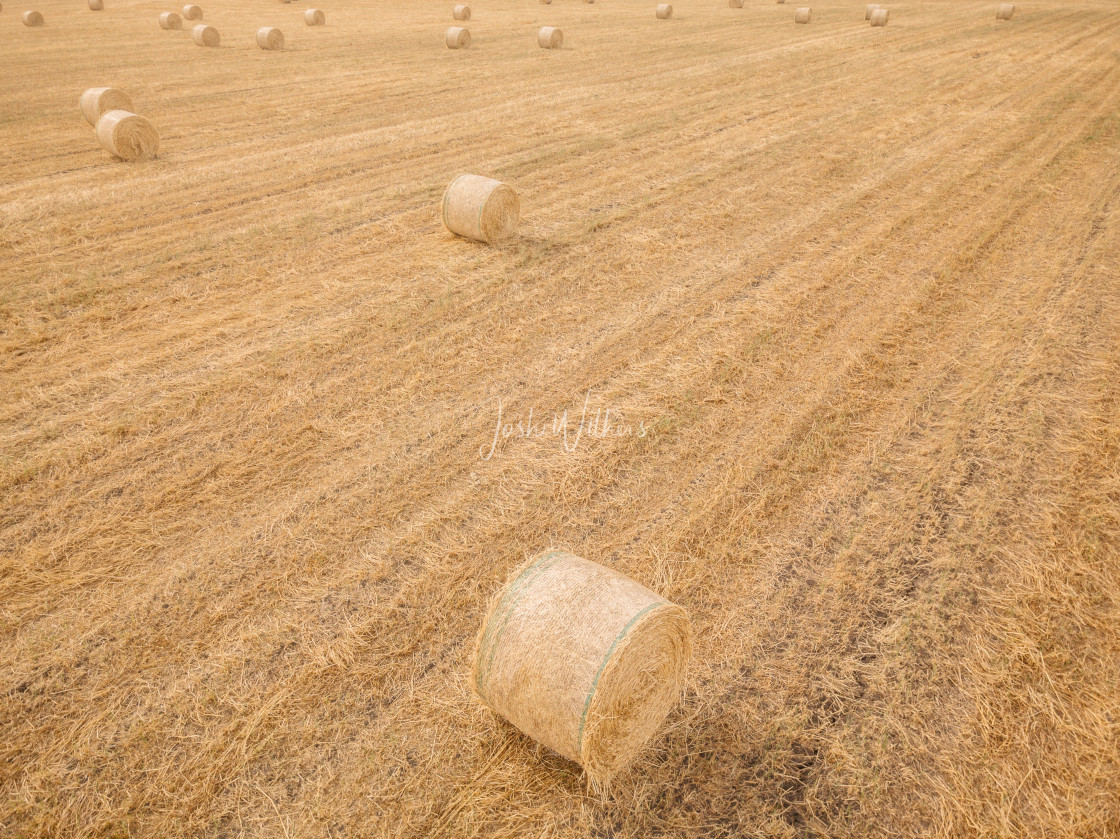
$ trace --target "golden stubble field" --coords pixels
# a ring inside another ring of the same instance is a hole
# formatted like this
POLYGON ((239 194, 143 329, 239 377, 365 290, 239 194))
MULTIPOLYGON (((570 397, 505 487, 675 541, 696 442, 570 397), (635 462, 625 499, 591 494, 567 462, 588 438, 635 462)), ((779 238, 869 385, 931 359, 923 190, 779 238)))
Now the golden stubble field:
POLYGON ((469 51, 444 48, 452 0, 324 0, 325 28, 304 27, 301 5, 259 0, 202 4, 223 45, 204 50, 156 21, 173 4, 111 0, 99 14, 74 1, 28 0, 0 12, 0 836, 601 837, 1118 835, 1120 811, 1120 8, 1105 0, 1031 0, 997 24, 994 2, 902 0, 882 30, 863 22, 863 2, 816 2, 810 26, 793 24, 794 4, 681 0, 664 22, 644 0, 475 0, 469 51), (554 544, 624 572, 691 610, 697 647, 683 702, 643 757, 600 798, 587 792, 576 766, 546 752, 483 709, 469 693, 470 649, 489 596, 526 556, 554 544), (451 237, 438 218, 442 189, 461 171, 499 177, 520 192, 523 222, 513 243, 493 248, 451 237), (108 157, 77 112, 82 90, 121 86, 163 135, 159 159, 131 166, 108 157), (573 433, 584 405, 647 434, 552 436, 552 412, 568 409, 573 433), (549 433, 493 441, 500 399, 503 421, 543 420, 549 433), (263 53, 252 41, 261 25, 281 27, 289 49, 263 53), (564 50, 539 50, 534 33, 544 23, 564 30, 564 50), (42 29, 21 26, 23 7, 44 12, 42 29))

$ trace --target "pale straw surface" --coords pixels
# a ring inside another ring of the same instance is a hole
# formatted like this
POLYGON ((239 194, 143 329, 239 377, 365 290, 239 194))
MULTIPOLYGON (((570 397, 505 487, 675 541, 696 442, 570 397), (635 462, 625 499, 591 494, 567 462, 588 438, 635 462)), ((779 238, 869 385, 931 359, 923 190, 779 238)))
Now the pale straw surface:
POLYGON ((650 739, 680 697, 691 648, 691 633, 686 611, 618 572, 563 551, 551 550, 527 562, 494 597, 476 639, 472 680, 476 692, 494 711, 549 748, 583 766, 594 786, 604 790, 612 774, 629 764, 650 739))
POLYGON ((102 115, 107 112, 113 110, 133 111, 134 107, 131 98, 122 90, 109 87, 100 87, 87 89, 80 98, 79 105, 82 116, 90 125, 95 126, 102 115))
POLYGON ((96 136, 103 148, 112 154, 127 161, 139 161, 148 160, 155 157, 159 148, 159 135, 152 123, 144 117, 122 110, 112 110, 101 116, 96 125, 96 136))
MULTIPOLYGON (((519 220, 520 208, 519 200, 514 190, 508 185, 497 180, 472 174, 464 174, 455 178, 445 191, 442 202, 442 218, 446 227, 459 236, 493 244, 506 240, 513 236, 519 220)), ((449 33, 449 46, 452 39, 449 33)))

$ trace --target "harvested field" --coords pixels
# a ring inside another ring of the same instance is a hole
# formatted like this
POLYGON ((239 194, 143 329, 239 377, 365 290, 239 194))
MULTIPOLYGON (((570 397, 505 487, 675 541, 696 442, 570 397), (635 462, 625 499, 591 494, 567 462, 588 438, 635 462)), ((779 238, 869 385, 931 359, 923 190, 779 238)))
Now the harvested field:
POLYGON ((115 0, 94 16, 83 3, 40 0, 47 25, 28 29, 10 3, 0 13, 0 771, 0 836, 461 837, 1117 836, 1120 821, 1120 9, 1112 0, 1033 0, 998 22, 993 4, 937 0, 891 2, 889 27, 870 28, 861 2, 814 2, 811 27, 793 25, 794 7, 769 0, 675 0, 671 25, 645 0, 474 0, 470 50, 446 49, 449 3, 394 0, 324 7, 328 26, 306 27, 298 4, 245 0, 203 6, 222 47, 204 50, 157 22, 171 4, 115 0), (604 800, 589 791, 576 767, 493 716, 471 693, 471 648, 490 597, 527 557, 551 546, 606 564, 690 611, 694 653, 683 702, 604 800), (442 225, 440 198, 463 172, 508 182, 521 200, 517 236, 495 247, 455 237, 442 225), (125 89, 160 133, 158 158, 130 164, 105 154, 75 106, 84 89, 125 89), (287 33, 284 51, 259 50, 254 33, 267 24, 287 33), (565 32, 564 50, 540 50, 535 33, 547 24, 565 32), (545 433, 494 439, 501 423, 535 422, 545 433), (614 432, 575 434, 583 406, 614 432), (569 439, 553 434, 553 413, 568 409, 569 439))

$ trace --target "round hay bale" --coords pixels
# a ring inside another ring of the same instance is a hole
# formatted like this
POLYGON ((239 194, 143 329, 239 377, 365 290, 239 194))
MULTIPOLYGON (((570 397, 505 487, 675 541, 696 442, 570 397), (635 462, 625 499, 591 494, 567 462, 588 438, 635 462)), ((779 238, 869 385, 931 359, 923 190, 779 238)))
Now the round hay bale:
POLYGON ((203 13, 199 5, 189 4, 182 7, 182 17, 186 20, 202 20, 203 16, 203 13))
POLYGON ((261 27, 256 34, 256 41, 259 47, 266 50, 281 50, 284 46, 284 37, 282 33, 278 28, 272 27, 261 27))
POLYGON ((583 2, 588 4, 592 4, 596 1, 594 0, 583 0, 583 2))
POLYGON ((153 125, 145 118, 124 110, 112 110, 101 116, 96 125, 97 139, 105 149, 115 156, 129 161, 146 160, 156 157, 159 145, 159 135, 153 125))
POLYGON ((539 0, 540 5, 541 4, 547 4, 545 5, 551 4, 552 0, 539 0))
POLYGON ((102 87, 87 89, 80 98, 80 110, 83 117, 90 125, 96 126, 102 115, 110 111, 117 110, 131 112, 134 106, 130 98, 124 91, 115 88, 102 87))
POLYGON ((680 698, 691 649, 691 628, 686 611, 625 576, 603 566, 562 551, 548 551, 522 566, 492 601, 476 641, 472 677, 474 688, 484 703, 523 732, 563 756, 580 763, 594 786, 604 790, 612 773, 624 768, 646 745, 680 698))
POLYGON ((656 18, 661 19, 670 19, 672 16, 672 8, 671 4, 659 4, 656 8, 656 18))
POLYGON ((558 49, 562 46, 563 40, 563 34, 558 28, 545 26, 541 28, 538 33, 538 44, 541 48, 548 49, 558 49))
POLYGON ((179 14, 172 12, 165 12, 160 14, 160 25, 163 30, 182 30, 182 19, 179 14))
POLYGON ((879 4, 868 4, 865 8, 865 21, 870 21, 873 12, 880 7, 879 4))
POLYGON ((318 9, 309 9, 304 12, 304 17, 306 25, 311 26, 320 26, 325 25, 325 15, 323 11, 318 9))
POLYGON ((471 43, 471 37, 469 31, 464 27, 449 27, 445 34, 445 41, 447 46, 451 49, 460 49, 469 47, 471 43))
POLYGON ((496 180, 478 175, 464 174, 454 179, 445 192, 442 204, 442 215, 445 226, 452 232, 462 237, 492 244, 512 237, 519 220, 519 201, 513 189, 506 184, 496 180))
POLYGON ((88 8, 92 11, 100 11, 104 9, 103 0, 88 0, 88 8))
POLYGON ((874 10, 871 16, 871 26, 876 27, 886 26, 889 18, 889 10, 881 8, 874 10))
POLYGON ((25 26, 33 27, 42 26, 44 23, 44 17, 40 12, 33 10, 29 10, 22 13, 21 18, 25 26))
POLYGON ((785 2, 785 0, 776 0, 776 3, 780 4, 784 4, 785 2))
POLYGON ((811 19, 811 7, 799 7, 795 14, 795 22, 799 24, 808 24, 811 19))
POLYGON ((728 4, 730 8, 743 8, 743 0, 728 0, 728 4))
POLYGON ((996 16, 997 20, 1010 20, 1015 10, 1015 4, 1005 3, 998 7, 996 16))
POLYGON ((461 4, 455 6, 453 9, 453 19, 460 21, 469 21, 471 18, 471 11, 469 6, 461 4))
POLYGON ((220 46, 220 34, 217 29, 212 26, 204 24, 196 24, 192 30, 192 38, 195 43, 201 46, 208 47, 216 47, 220 46))

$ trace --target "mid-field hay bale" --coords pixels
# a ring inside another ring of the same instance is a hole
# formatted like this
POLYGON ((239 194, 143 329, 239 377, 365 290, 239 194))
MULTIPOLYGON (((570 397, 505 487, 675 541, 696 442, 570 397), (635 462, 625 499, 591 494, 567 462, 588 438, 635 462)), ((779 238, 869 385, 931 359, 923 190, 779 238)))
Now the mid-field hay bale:
POLYGON ((799 7, 795 14, 795 22, 799 24, 808 24, 811 19, 811 7, 799 7))
POLYGON ((453 7, 453 19, 460 21, 469 21, 471 18, 471 10, 468 5, 460 4, 453 7))
POLYGON ((216 47, 220 46, 220 34, 216 28, 212 26, 204 24, 198 24, 192 28, 192 38, 194 42, 200 46, 209 47, 216 47))
POLYGON ((445 192, 442 204, 442 215, 445 226, 452 232, 460 236, 482 242, 493 243, 510 238, 515 231, 519 218, 519 200, 514 190, 505 183, 483 176, 464 174, 455 178, 445 192))
POLYGON ((172 12, 165 12, 160 14, 160 25, 163 30, 178 30, 182 29, 182 18, 178 13, 172 12))
POLYGON ((284 48, 284 37, 282 33, 278 28, 265 26, 259 29, 256 34, 256 41, 259 47, 266 50, 279 50, 284 48))
POLYGON ((464 27, 451 27, 446 30, 445 37, 446 45, 451 49, 461 49, 469 47, 471 43, 471 37, 468 29, 464 27))
POLYGON ((311 26, 320 26, 325 25, 325 15, 323 11, 318 9, 309 9, 304 12, 304 17, 306 25, 311 26))
POLYGON ((744 3, 743 4, 743 0, 728 0, 728 4, 730 8, 742 8, 744 3))
POLYGON ((876 9, 880 8, 879 4, 867 4, 865 8, 865 21, 870 21, 872 14, 876 9))
POLYGON ((871 16, 871 26, 876 27, 886 26, 889 18, 889 10, 883 8, 879 8, 874 11, 871 16))
POLYGON ((193 4, 187 4, 182 9, 182 17, 186 20, 201 20, 203 17, 202 9, 197 5, 193 4))
POLYGON ((687 612, 635 581, 604 566, 561 551, 550 551, 521 566, 491 603, 476 641, 472 677, 475 692, 493 711, 550 749, 582 765, 594 787, 604 788, 612 774, 628 765, 651 739, 680 698, 691 650, 691 629, 687 612))
POLYGON ((657 19, 670 19, 672 16, 672 4, 658 4, 655 13, 657 19))
POLYGON ((22 13, 21 18, 25 26, 33 27, 42 26, 44 23, 44 17, 40 12, 33 10, 29 10, 22 13))
POLYGON ((156 157, 159 145, 159 135, 153 125, 145 118, 125 110, 112 110, 101 116, 96 125, 96 133, 99 143, 113 155, 129 161, 146 160, 156 157))
POLYGON ((80 110, 83 117, 90 125, 96 126, 102 115, 110 111, 119 110, 129 112, 133 111, 134 106, 128 94, 121 90, 109 87, 89 88, 80 96, 80 110))
POLYGON ((100 11, 104 9, 103 0, 88 0, 88 8, 92 11, 100 11))
POLYGON ((538 44, 541 48, 548 49, 558 49, 562 46, 563 40, 563 34, 558 28, 546 26, 541 28, 538 33, 538 44))
POLYGON ((1015 10, 1015 4, 1005 3, 998 7, 996 16, 997 20, 1010 20, 1015 10))

